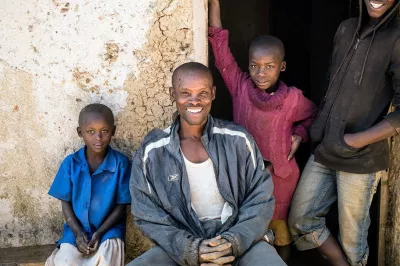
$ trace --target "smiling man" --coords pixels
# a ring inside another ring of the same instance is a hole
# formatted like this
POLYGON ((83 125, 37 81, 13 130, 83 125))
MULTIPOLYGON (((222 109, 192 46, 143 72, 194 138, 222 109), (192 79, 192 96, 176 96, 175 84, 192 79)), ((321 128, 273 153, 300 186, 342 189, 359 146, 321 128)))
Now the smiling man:
POLYGON ((354 18, 344 21, 339 27, 334 40, 329 86, 319 114, 312 127, 310 133, 315 149, 307 164, 301 177, 293 199, 289 219, 289 225, 298 250, 317 248, 333 265, 366 265, 369 253, 367 239, 370 222, 369 211, 370 205, 383 171, 389 167, 389 153, 388 138, 400 133, 400 52, 399 1, 391 0, 360 0, 360 14, 359 19, 354 18), (334 201, 338 201, 339 235, 339 246, 326 227, 325 217, 334 201), (391 101, 396 109, 387 115, 391 101))
POLYGON ((212 118, 209 114, 215 95, 215 89, 210 69, 199 63, 186 63, 177 68, 173 75, 173 87, 170 91, 171 97, 175 102, 179 115, 170 127, 164 130, 156 129, 150 132, 135 154, 133 164, 130 187, 133 198, 132 213, 139 228, 156 243, 155 247, 133 261, 128 265, 255 265, 285 265, 273 247, 266 242, 265 238, 274 208, 273 185, 269 171, 265 169, 263 159, 252 137, 241 127, 232 123, 212 118))

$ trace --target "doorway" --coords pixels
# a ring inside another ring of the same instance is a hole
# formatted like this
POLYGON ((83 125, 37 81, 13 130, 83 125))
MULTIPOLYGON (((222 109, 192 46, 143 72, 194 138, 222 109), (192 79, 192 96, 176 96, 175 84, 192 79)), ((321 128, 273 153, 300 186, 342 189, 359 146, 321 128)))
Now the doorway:
MULTIPOLYGON (((220 0, 223 26, 229 30, 229 36, 230 48, 240 67, 246 72, 248 65, 248 51, 251 41, 258 36, 268 34, 276 36, 282 40, 285 46, 286 52, 287 70, 280 77, 288 86, 295 86, 303 90, 304 94, 317 105, 324 95, 328 84, 328 71, 334 35, 340 23, 348 17, 358 15, 358 0, 331 0, 317 1, 295 0, 250 0, 246 1, 234 0, 220 0)), ((215 67, 211 49, 209 55, 209 66, 213 73, 217 90, 217 95, 210 113, 215 117, 232 120, 232 103, 230 95, 220 75, 215 67)), ((377 265, 377 252, 378 248, 377 233, 378 200, 375 196, 371 208, 371 223, 369 234, 370 255, 368 265, 377 265)), ((323 260, 315 250, 298 252, 293 248, 289 266, 301 266, 305 265, 324 266, 328 263, 323 260)), ((331 230, 333 235, 337 235, 338 228, 337 219, 337 208, 334 204, 327 217, 328 226, 331 230)), ((295 156, 302 170, 308 158, 310 153, 308 144, 303 144, 295 156)))

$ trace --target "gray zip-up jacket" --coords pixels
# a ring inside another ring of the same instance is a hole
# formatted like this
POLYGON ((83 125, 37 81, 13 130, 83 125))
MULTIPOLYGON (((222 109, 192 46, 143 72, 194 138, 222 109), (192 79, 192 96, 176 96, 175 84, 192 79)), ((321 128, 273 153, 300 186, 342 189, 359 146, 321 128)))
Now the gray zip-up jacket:
MULTIPOLYGON (((198 256, 199 243, 206 238, 206 234, 195 212, 191 207, 190 188, 186 169, 180 150, 180 142, 178 133, 179 123, 179 117, 167 130, 154 129, 148 134, 134 156, 130 184, 130 189, 132 197, 132 211, 137 225, 145 235, 166 251, 173 260, 180 265, 199 265, 198 256)), ((220 235, 231 243, 234 257, 238 257, 248 250, 253 244, 261 240, 266 233, 274 210, 273 184, 269 171, 265 169, 263 159, 252 136, 240 126, 208 116, 208 120, 202 138, 202 142, 214 165, 219 191, 231 209, 232 214, 224 223, 215 236, 220 235)))

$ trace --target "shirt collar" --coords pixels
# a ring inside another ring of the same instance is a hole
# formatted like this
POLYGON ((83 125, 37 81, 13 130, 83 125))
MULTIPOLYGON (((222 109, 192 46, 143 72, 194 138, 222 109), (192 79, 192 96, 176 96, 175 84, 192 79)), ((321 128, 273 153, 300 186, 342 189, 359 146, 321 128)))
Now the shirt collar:
MULTIPOLYGON (((104 171, 115 172, 116 170, 117 163, 115 151, 114 151, 109 145, 107 154, 102 164, 98 167, 94 173, 95 175, 104 171)), ((82 167, 88 167, 88 164, 85 156, 85 152, 86 146, 84 146, 78 151, 74 154, 74 158, 81 166, 82 167)))

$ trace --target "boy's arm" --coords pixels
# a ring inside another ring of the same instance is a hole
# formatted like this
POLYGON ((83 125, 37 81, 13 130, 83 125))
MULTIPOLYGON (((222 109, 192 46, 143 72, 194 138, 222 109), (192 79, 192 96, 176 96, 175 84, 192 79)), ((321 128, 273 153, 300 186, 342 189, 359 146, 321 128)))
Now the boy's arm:
POLYGON ((163 207, 157 194, 148 180, 148 174, 144 175, 144 169, 142 152, 138 150, 134 158, 132 165, 132 171, 130 183, 130 190, 132 198, 131 210, 136 224, 144 234, 152 240, 163 249, 167 252, 167 253, 177 264, 182 265, 197 266, 199 261, 199 246, 202 239, 185 230, 180 229, 178 224, 175 220, 163 207))
POLYGON ((106 219, 98 229, 93 235, 92 238, 88 244, 90 251, 92 252, 96 251, 101 240, 103 235, 116 224, 122 221, 122 220, 125 216, 126 205, 118 204, 117 204, 113 210, 108 216, 106 219))
POLYGON ((65 221, 66 221, 74 234, 76 238, 76 243, 77 247, 80 252, 85 254, 89 254, 90 250, 89 249, 89 244, 88 246, 89 241, 87 236, 82 229, 78 220, 73 210, 71 202, 67 201, 61 200, 62 204, 62 210, 65 221))
POLYGON ((131 200, 129 188, 129 181, 130 177, 131 169, 128 159, 125 157, 123 161, 120 162, 117 173, 116 173, 118 178, 117 191, 115 201, 115 207, 96 231, 93 235, 92 238, 88 244, 91 252, 96 251, 101 240, 104 234, 108 232, 114 226, 119 223, 125 218, 126 210, 126 205, 131 203, 131 200))
POLYGON ((218 28, 222 28, 222 25, 220 11, 220 7, 219 0, 209 0, 209 16, 210 26, 213 27, 218 28))
POLYGON ((235 225, 221 235, 222 237, 226 239, 232 244, 233 256, 237 258, 246 252, 251 246, 259 241, 264 237, 266 233, 273 214, 275 201, 273 194, 273 182, 269 171, 264 168, 264 161, 253 139, 251 142, 253 152, 249 151, 246 166, 246 181, 245 198, 238 211, 239 214, 235 225))
POLYGON ((298 103, 296 110, 294 114, 294 118, 293 120, 295 124, 293 128, 293 134, 295 134, 301 137, 303 142, 307 142, 309 139, 309 131, 313 122, 317 116, 318 110, 315 104, 308 99, 303 95, 300 95, 298 103))
POLYGON ((394 91, 394 95, 393 99, 392 104, 395 109, 394 111, 390 113, 381 121, 367 130, 361 132, 350 134, 345 134, 344 139, 347 144, 352 147, 357 148, 361 148, 368 145, 378 142, 382 140, 387 139, 400 133, 400 39, 398 39, 394 47, 390 66, 389 71, 393 76, 392 82, 394 91))
POLYGON ((245 81, 247 74, 240 69, 229 48, 229 34, 227 30, 222 28, 220 13, 220 7, 219 0, 209 0, 209 15, 210 23, 209 34, 209 38, 215 59, 215 64, 223 79, 232 97, 236 96, 241 84, 245 81))

